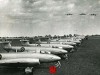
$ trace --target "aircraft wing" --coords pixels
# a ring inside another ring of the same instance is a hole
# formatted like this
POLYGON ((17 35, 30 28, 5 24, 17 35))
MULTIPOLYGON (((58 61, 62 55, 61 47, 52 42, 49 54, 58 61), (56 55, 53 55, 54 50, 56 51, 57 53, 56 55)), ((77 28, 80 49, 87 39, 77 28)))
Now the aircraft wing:
POLYGON ((39 65, 40 64, 39 59, 27 58, 18 58, 14 59, 1 59, 0 61, 0 65, 3 66, 9 66, 13 67, 16 66, 21 67, 30 66, 39 65))

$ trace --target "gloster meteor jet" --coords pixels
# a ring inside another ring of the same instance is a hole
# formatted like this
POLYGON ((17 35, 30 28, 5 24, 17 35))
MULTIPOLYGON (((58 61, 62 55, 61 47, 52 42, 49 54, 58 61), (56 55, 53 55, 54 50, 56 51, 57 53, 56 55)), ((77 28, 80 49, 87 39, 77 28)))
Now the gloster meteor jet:
MULTIPOLYGON (((37 65, 41 64, 42 63, 58 62, 59 62, 59 61, 61 58, 55 55, 50 54, 46 54, 34 53, 0 53, 0 66, 12 67, 16 67, 23 68, 25 69, 25 73, 32 73, 33 72, 33 68, 37 65)), ((59 64, 60 66, 60 63, 59 64)))

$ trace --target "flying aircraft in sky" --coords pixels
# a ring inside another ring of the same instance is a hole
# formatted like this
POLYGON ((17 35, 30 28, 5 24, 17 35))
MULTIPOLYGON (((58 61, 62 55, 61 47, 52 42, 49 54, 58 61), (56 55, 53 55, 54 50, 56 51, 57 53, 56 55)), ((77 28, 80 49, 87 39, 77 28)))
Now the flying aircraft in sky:
POLYGON ((61 59, 61 58, 55 55, 50 54, 46 54, 34 53, 0 53, 0 65, 2 66, 11 67, 15 67, 24 68, 25 69, 25 73, 32 73, 33 72, 33 68, 37 65, 42 64, 40 63, 45 63, 58 62, 60 66, 59 60, 61 59))

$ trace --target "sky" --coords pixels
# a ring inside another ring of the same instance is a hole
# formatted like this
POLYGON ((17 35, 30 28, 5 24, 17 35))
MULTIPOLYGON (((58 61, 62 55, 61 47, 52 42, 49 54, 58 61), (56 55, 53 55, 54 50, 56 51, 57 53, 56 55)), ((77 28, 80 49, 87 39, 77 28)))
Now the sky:
POLYGON ((55 35, 59 35, 76 34, 74 33, 81 34, 100 34, 100 14, 100 0, 0 0, 0 35, 1 37, 8 36, 28 36, 49 35, 47 34, 55 35), (84 13, 87 14, 83 16, 78 14, 84 13), (92 16, 89 14, 94 14, 92 13, 97 14, 96 16, 92 16), (70 13, 74 15, 67 15, 65 14, 69 14, 70 13))

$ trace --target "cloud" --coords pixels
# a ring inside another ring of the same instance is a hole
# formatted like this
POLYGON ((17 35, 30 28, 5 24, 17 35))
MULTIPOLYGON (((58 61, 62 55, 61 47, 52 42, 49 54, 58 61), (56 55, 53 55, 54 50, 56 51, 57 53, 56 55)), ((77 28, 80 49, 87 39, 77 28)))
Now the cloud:
POLYGON ((98 16, 94 17, 88 15, 86 16, 81 16, 77 14, 83 13, 87 13, 87 14, 91 13, 95 13, 99 14, 100 11, 99 6, 100 8, 98 0, 90 1, 92 0, 86 1, 88 0, 0 0, 0 17, 1 15, 0 22, 0 32, 1 36, 19 36, 23 35, 27 36, 40 35, 52 34, 53 35, 57 34, 57 35, 61 34, 60 35, 72 33, 72 34, 76 33, 76 29, 77 31, 77 33, 84 34, 82 33, 87 34, 87 33, 89 34, 95 30, 91 27, 95 26, 98 29, 93 33, 100 33, 98 32, 99 24, 100 22, 98 21, 100 18, 98 16), (75 15, 69 16, 65 15, 66 13, 71 13, 75 15))
POLYGON ((75 4, 73 3, 69 3, 67 6, 68 9, 71 13, 75 8, 75 4))
POLYGON ((9 1, 10 0, 0 0, 0 9, 5 7, 9 1))

